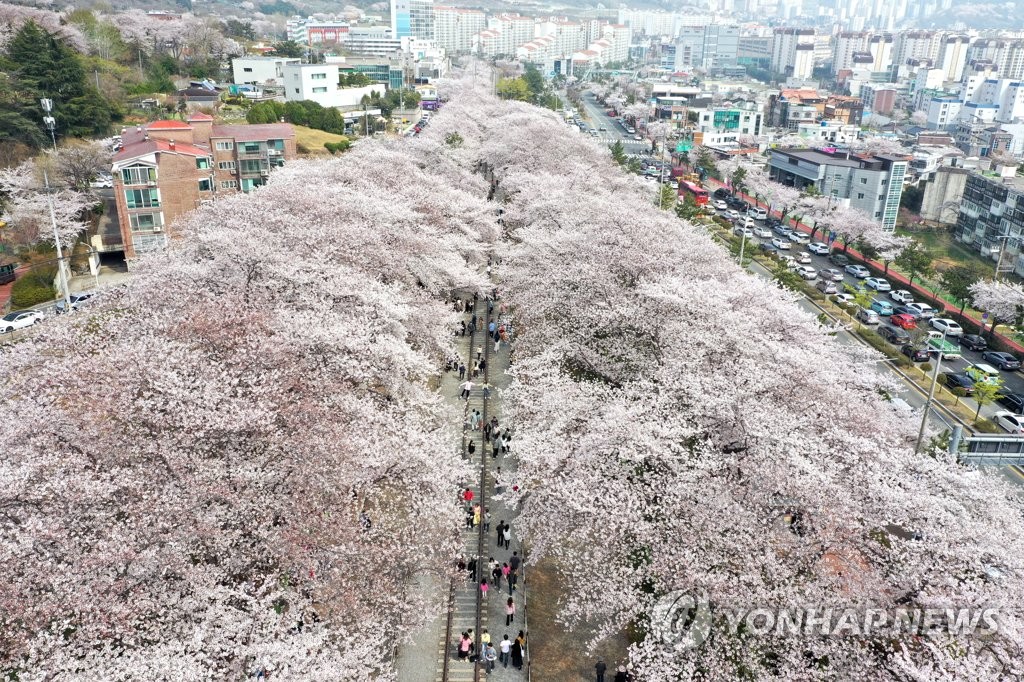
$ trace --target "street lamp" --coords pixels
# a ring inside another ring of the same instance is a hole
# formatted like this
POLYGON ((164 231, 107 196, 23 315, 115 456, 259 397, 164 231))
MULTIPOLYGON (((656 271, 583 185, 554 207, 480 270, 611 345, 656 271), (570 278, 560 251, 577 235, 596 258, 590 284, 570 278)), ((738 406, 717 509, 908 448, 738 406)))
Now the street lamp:
POLYGON ((938 376, 942 363, 947 331, 944 329, 937 353, 937 359, 931 382, 928 396, 923 411, 918 437, 915 446, 915 454, 919 453, 931 404, 932 403, 938 376))
MULTIPOLYGON (((70 294, 66 272, 64 268, 64 258, 57 225, 47 170, 44 163, 43 170, 44 183, 57 257, 58 277, 65 301, 66 307, 66 312, 71 312, 70 294)), ((52 110, 52 100, 44 98, 39 101, 44 112, 43 122, 50 133, 53 144, 53 153, 55 159, 57 150, 55 140, 55 119, 50 114, 52 110)))

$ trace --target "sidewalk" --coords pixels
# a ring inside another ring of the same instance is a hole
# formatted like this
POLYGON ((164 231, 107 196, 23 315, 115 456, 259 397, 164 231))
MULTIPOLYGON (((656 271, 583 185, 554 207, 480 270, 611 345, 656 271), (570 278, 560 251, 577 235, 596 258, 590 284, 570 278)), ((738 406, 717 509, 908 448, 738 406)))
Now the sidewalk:
MULTIPOLYGON (((404 682, 433 682, 443 679, 444 656, 449 657, 447 682, 468 682, 474 679, 474 664, 456 659, 456 648, 462 632, 473 628, 473 638, 478 642, 481 633, 477 631, 476 610, 479 589, 478 580, 464 582, 455 589, 451 640, 443 643, 450 586, 433 577, 420 577, 411 588, 432 591, 442 606, 441 616, 412 635, 411 641, 399 643, 396 664, 398 678, 404 682)), ((495 476, 499 467, 503 473, 515 470, 514 458, 509 454, 493 457, 490 445, 485 445, 482 429, 463 431, 464 438, 453 444, 467 456, 465 448, 471 440, 475 443, 471 480, 463 483, 473 491, 475 501, 482 500, 491 513, 490 530, 486 534, 480 572, 490 579, 487 561, 492 557, 500 563, 508 562, 514 551, 524 554, 515 536, 508 550, 497 548, 496 529, 501 520, 511 524, 514 535, 516 528, 516 511, 508 509, 496 495, 495 476), (482 463, 488 467, 482 496, 480 488, 482 463)), ((493 341, 486 342, 486 335, 478 331, 471 341, 468 335, 456 339, 460 359, 465 362, 476 356, 475 350, 487 343, 488 375, 491 393, 486 405, 481 391, 482 378, 473 381, 476 385, 468 401, 461 401, 458 372, 443 374, 439 391, 449 403, 458 407, 461 416, 475 409, 490 418, 497 417, 500 431, 509 426, 503 423, 502 392, 511 381, 505 371, 508 366, 509 346, 503 342, 499 351, 495 354, 493 341)), ((488 630, 496 650, 505 633, 513 642, 521 629, 525 630, 525 573, 521 566, 518 587, 513 596, 517 611, 513 625, 505 628, 505 604, 509 596, 506 582, 502 582, 501 589, 491 588, 482 608, 481 627, 488 630)), ((487 676, 481 663, 480 679, 503 680, 527 680, 527 666, 521 671, 509 665, 507 669, 498 663, 494 672, 487 676)), ((467 561, 478 555, 479 529, 461 531, 467 561)), ((482 300, 477 306, 478 315, 483 313, 485 304, 482 300)), ((498 306, 494 305, 494 319, 498 314, 498 306)), ((463 316, 468 323, 472 313, 463 316)))

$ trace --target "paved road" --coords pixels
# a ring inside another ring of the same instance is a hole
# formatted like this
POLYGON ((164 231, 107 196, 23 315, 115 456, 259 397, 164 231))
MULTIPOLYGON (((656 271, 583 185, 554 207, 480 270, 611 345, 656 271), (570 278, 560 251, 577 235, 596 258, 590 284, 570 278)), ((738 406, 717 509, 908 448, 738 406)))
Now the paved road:
POLYGON ((599 131, 599 139, 610 144, 620 140, 625 147, 625 151, 631 154, 650 150, 651 146, 648 140, 635 140, 632 135, 628 134, 615 118, 609 117, 591 93, 583 93, 582 102, 587 114, 587 123, 589 127, 597 128, 606 127, 605 131, 599 131))

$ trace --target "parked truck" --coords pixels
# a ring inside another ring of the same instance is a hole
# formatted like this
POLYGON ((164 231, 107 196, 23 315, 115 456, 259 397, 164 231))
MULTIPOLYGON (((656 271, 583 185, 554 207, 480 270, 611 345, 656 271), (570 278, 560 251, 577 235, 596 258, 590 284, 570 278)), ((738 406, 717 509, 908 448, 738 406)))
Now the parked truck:
POLYGON ((929 331, 927 340, 925 344, 926 349, 930 352, 937 355, 941 353, 943 359, 948 360, 952 360, 961 358, 960 347, 944 339, 942 333, 935 331, 929 331))

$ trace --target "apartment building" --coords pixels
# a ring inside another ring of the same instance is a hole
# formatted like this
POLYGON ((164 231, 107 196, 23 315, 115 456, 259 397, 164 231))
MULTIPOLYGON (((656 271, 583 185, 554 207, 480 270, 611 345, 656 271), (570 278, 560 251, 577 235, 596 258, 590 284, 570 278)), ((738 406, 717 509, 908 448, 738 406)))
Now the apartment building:
POLYGON ((217 125, 209 114, 194 113, 185 121, 161 120, 121 132, 123 148, 113 157, 114 193, 126 259, 129 263, 141 253, 163 248, 174 229, 174 223, 177 218, 219 195, 250 191, 266 183, 271 170, 296 157, 295 132, 290 124, 238 125, 217 125))
POLYGON ((752 102, 743 107, 719 107, 691 110, 698 117, 694 127, 694 143, 709 146, 724 148, 740 146, 740 137, 755 137, 761 134, 763 118, 762 110, 752 102))
POLYGON ((805 78, 810 77, 813 67, 815 30, 810 28, 775 28, 774 35, 771 69, 773 72, 799 78, 805 78))
POLYGON ((518 48, 533 39, 535 35, 535 18, 509 13, 503 13, 488 19, 487 27, 473 37, 473 46, 475 51, 483 55, 491 57, 500 56, 514 56, 518 48))
POLYGON ((432 0, 391 0, 391 17, 393 34, 394 38, 414 37, 426 40, 434 40, 434 6, 432 0))
POLYGON ((802 189, 813 184, 824 196, 831 196, 840 204, 861 210, 881 223, 883 229, 891 231, 895 228, 897 213, 909 162, 903 157, 880 155, 865 157, 857 156, 845 151, 775 149, 770 152, 769 177, 782 184, 802 189))
POLYGON ((988 173, 974 172, 967 179, 954 232, 956 239, 962 243, 969 245, 983 255, 997 260, 1001 249, 1005 248, 1001 261, 1002 265, 1024 277, 1024 182, 1024 178, 1016 177, 1016 166, 1005 166, 988 173), (1011 235, 1004 239, 1003 235, 1011 235))
POLYGON ((283 83, 284 69, 285 64, 300 64, 302 59, 294 58, 251 56, 244 57, 233 57, 232 62, 233 82, 237 84, 264 85, 275 85, 283 83))
POLYGON ((473 47, 473 36, 486 28, 487 23, 485 14, 482 10, 452 7, 448 6, 435 6, 433 10, 434 40, 437 46, 449 52, 470 52, 473 47))
POLYGON ((376 93, 382 96, 387 89, 382 85, 375 84, 363 87, 343 87, 339 86, 341 65, 337 63, 327 63, 323 64, 287 64, 284 68, 285 97, 287 101, 313 101, 325 107, 342 107, 359 105, 363 97, 376 93))

